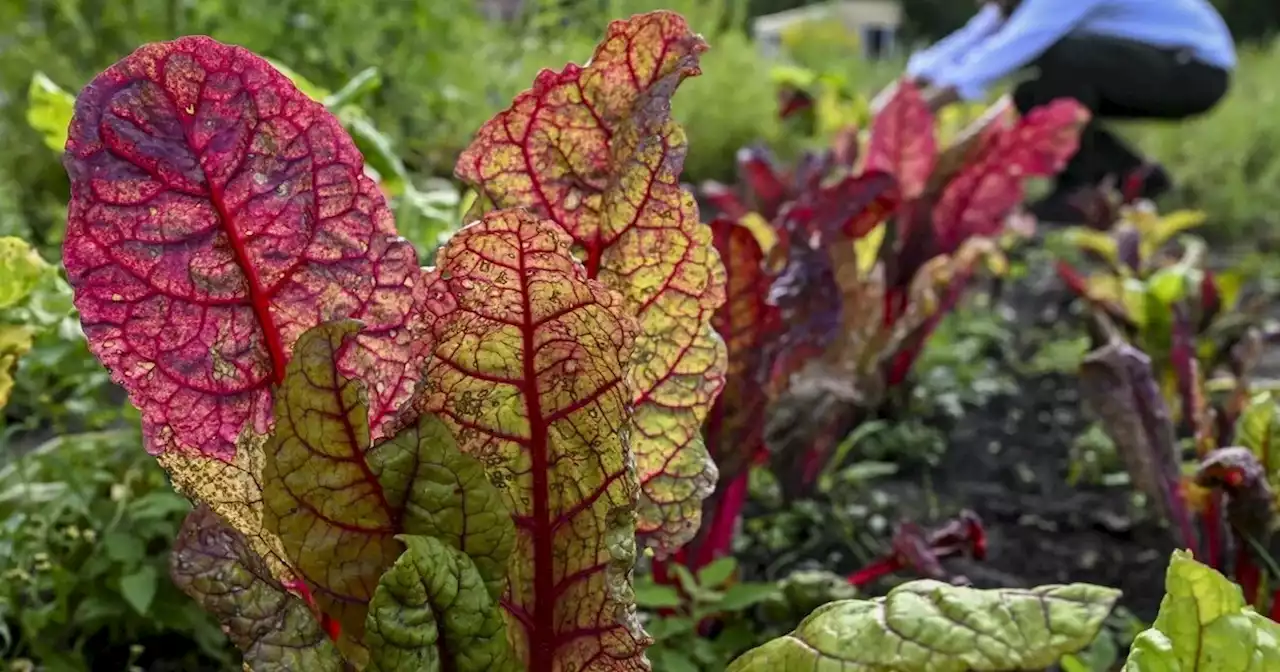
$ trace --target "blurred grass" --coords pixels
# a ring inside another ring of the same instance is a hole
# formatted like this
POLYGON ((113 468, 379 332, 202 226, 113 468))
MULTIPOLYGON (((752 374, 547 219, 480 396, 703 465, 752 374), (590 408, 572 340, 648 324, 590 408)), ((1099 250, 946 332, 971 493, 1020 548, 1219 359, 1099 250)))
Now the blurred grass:
POLYGON ((736 148, 754 141, 781 142, 774 89, 768 77, 769 65, 743 31, 745 2, 736 0, 607 0, 594 12, 566 12, 559 1, 531 2, 535 10, 518 22, 506 24, 487 21, 470 2, 414 0, 351 2, 344 0, 284 0, 263 4, 221 0, 0 0, 0 134, 7 150, 0 154, 0 234, 26 237, 53 259, 59 250, 67 193, 66 176, 56 157, 24 119, 31 75, 39 69, 60 87, 76 92, 96 73, 143 43, 190 34, 207 34, 226 42, 243 45, 291 68, 323 88, 334 89, 365 67, 377 66, 384 83, 363 105, 375 126, 387 134, 410 173, 422 179, 450 176, 455 158, 479 126, 531 83, 538 69, 586 62, 610 19, 662 7, 682 12, 713 47, 703 58, 703 75, 686 83, 673 109, 692 141, 686 176, 692 180, 731 177, 736 148))
POLYGON ((1240 47, 1240 64, 1227 97, 1215 110, 1201 118, 1180 123, 1146 123, 1129 125, 1126 131, 1151 157, 1165 163, 1178 186, 1170 199, 1170 206, 1185 206, 1205 210, 1211 217, 1201 233, 1218 241, 1243 241, 1261 238, 1274 243, 1280 235, 1280 76, 1280 40, 1270 44, 1240 47))
MULTIPOLYGON (((732 179, 736 149, 752 142, 765 142, 783 154, 805 140, 776 120, 777 98, 770 72, 777 63, 761 55, 745 30, 747 3, 743 0, 604 0, 577 3, 578 10, 568 11, 564 0, 529 0, 532 11, 511 24, 490 22, 469 1, 407 0, 281 0, 266 4, 221 0, 0 0, 0 134, 7 150, 0 154, 0 234, 21 235, 55 258, 60 243, 67 191, 64 169, 25 120, 26 94, 33 72, 40 69, 61 87, 76 92, 92 75, 145 42, 199 32, 245 46, 287 65, 322 87, 335 88, 366 67, 377 66, 384 83, 363 105, 416 178, 449 177, 454 159, 476 128, 529 84, 538 69, 586 61, 608 20, 660 7, 682 12, 713 47, 703 58, 703 75, 684 84, 673 109, 691 143, 685 180, 732 179)), ((1215 223, 1209 233, 1237 239, 1270 233, 1279 218, 1280 116, 1263 112, 1276 106, 1280 47, 1246 49, 1231 98, 1207 118, 1176 125, 1146 124, 1129 129, 1142 145, 1167 164, 1180 183, 1176 202, 1208 210, 1215 223)), ((900 71, 900 62, 866 63, 856 42, 826 22, 793 30, 783 39, 795 65, 838 75, 857 89, 873 94, 900 71)))

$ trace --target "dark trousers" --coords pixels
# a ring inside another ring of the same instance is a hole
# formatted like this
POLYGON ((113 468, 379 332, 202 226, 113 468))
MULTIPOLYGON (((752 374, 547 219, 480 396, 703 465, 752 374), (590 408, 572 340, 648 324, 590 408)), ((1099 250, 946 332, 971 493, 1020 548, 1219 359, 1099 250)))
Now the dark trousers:
POLYGON ((1015 106, 1022 113, 1060 97, 1074 98, 1090 109, 1094 118, 1082 133, 1079 150, 1058 177, 1058 192, 1098 185, 1109 176, 1117 179, 1117 185, 1143 164, 1144 160, 1114 134, 1103 128, 1100 122, 1110 119, 1185 119, 1208 111, 1224 97, 1229 85, 1230 72, 1197 61, 1185 50, 1164 49, 1135 41, 1099 36, 1068 36, 1048 49, 1034 65, 1039 74, 1017 86, 1014 92, 1015 106))

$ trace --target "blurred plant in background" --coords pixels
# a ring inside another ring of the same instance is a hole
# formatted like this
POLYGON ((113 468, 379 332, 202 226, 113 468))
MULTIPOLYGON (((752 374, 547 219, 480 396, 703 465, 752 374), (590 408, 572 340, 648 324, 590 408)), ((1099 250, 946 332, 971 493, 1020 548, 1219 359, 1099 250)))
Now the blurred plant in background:
MULTIPOLYGON (((169 543, 189 505, 170 490, 154 460, 140 449, 136 418, 88 352, 60 265, 68 186, 60 158, 75 92, 96 72, 144 43, 199 32, 264 53, 342 120, 395 209, 398 230, 415 244, 424 263, 460 222, 472 199, 451 177, 455 159, 477 128, 531 81, 536 71, 588 55, 606 21, 661 7, 681 12, 712 46, 701 59, 702 75, 684 82, 673 113, 690 138, 683 179, 693 183, 735 180, 738 148, 767 146, 786 164, 810 149, 827 147, 849 126, 868 128, 872 97, 901 72, 902 60, 866 61, 859 38, 832 22, 803 23, 784 32, 780 58, 764 56, 747 29, 752 17, 804 3, 775 0, 525 0, 523 12, 509 21, 491 20, 475 2, 291 0, 262 4, 217 0, 0 0, 0 203, 0 659, 35 660, 49 672, 101 669, 209 669, 229 663, 217 626, 164 577, 169 543), (798 91, 809 101, 800 114, 780 115, 779 92, 798 91), (153 667, 165 649, 170 667, 153 667)), ((882 535, 871 516, 806 508, 807 501, 778 514, 745 521, 751 550, 678 577, 678 587, 638 584, 638 598, 660 643, 651 650, 658 670, 721 669, 731 657, 791 627, 814 607, 853 591, 834 574, 795 575, 776 586, 738 582, 738 572, 766 561, 791 567, 797 548, 786 519, 841 539, 882 535), (700 637, 700 622, 716 615, 716 638, 700 637)), ((1126 130, 1178 179, 1173 204, 1206 212, 1214 226, 1200 231, 1208 242, 1272 237, 1280 217, 1280 120, 1258 109, 1277 105, 1278 44, 1243 47, 1232 95, 1212 114, 1185 124, 1140 124, 1126 130)), ((911 408, 957 417, 965 410, 1014 391, 1015 382, 993 366, 1015 327, 982 295, 943 322, 922 358, 911 408)), ((911 464, 933 464, 946 447, 946 435, 920 419, 887 424, 878 421, 842 441, 818 485, 824 494, 867 498, 867 482, 911 464)), ((1114 446, 1097 427, 1076 444, 1071 478, 1090 483, 1121 474, 1114 446)), ((972 11, 971 3, 907 0, 908 29, 923 33, 952 28, 972 11)), ((1088 339, 1073 339, 1041 352, 1026 366, 1033 371, 1067 371, 1077 367, 1088 339)), ((937 119, 938 139, 947 144, 987 106, 980 103, 946 109, 937 119)), ((1245 0, 1219 3, 1238 24, 1245 0)), ((1256 278, 1269 270, 1265 260, 1241 273, 1256 278)))
POLYGON ((229 665, 225 639, 212 618, 171 584, 167 574, 168 549, 190 504, 173 491, 155 460, 139 448, 141 440, 135 420, 120 429, 52 438, 0 468, 0 658, 11 661, 34 658, 47 672, 79 672, 94 669, 125 669, 159 657, 184 670, 209 669, 211 664, 229 665))

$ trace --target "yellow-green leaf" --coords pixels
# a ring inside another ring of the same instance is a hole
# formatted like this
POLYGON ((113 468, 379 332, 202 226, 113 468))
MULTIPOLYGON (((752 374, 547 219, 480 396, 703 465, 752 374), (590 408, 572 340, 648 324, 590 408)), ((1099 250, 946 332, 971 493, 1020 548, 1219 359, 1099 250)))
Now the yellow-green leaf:
POLYGON ((465 553, 436 538, 407 535, 398 538, 407 546, 405 552, 381 578, 371 603, 367 619, 365 643, 370 651, 368 672, 514 672, 521 669, 508 643, 504 618, 497 600, 487 589, 480 572, 465 553))
POLYGON ((926 579, 903 584, 881 599, 832 601, 813 612, 790 634, 753 649, 730 665, 727 672, 881 672, 885 671, 986 672, 1044 669, 1064 655, 1085 648, 1095 637, 1120 594, 1117 590, 1085 584, 1043 586, 1028 590, 1014 589, 980 590, 926 579))
POLYGON ((439 254, 439 280, 427 291, 438 314, 434 331, 437 344, 428 365, 418 406, 437 415, 451 427, 462 451, 480 460, 499 489, 516 527, 516 543, 508 567, 509 586, 503 604, 508 613, 514 650, 531 670, 640 670, 648 639, 635 617, 630 574, 636 555, 635 507, 638 491, 635 466, 627 451, 626 415, 629 398, 624 369, 632 348, 635 322, 620 315, 620 297, 588 276, 570 253, 570 238, 557 226, 522 209, 494 212, 457 232, 439 254))
POLYGON ((699 220, 695 198, 681 186, 680 173, 689 144, 685 132, 671 117, 670 99, 682 80, 699 74, 699 55, 709 47, 677 13, 658 10, 613 23, 585 67, 571 64, 559 72, 543 70, 530 90, 518 95, 512 105, 486 123, 460 157, 454 175, 477 189, 497 208, 527 208, 557 224, 573 238, 588 275, 621 294, 624 312, 637 321, 640 331, 625 382, 632 395, 631 449, 641 483, 640 533, 660 553, 670 553, 692 538, 700 526, 703 500, 712 492, 719 475, 702 439, 701 427, 724 383, 727 365, 726 345, 710 324, 725 299, 726 272, 712 244, 711 230, 699 220))
POLYGON ((0 325, 0 409, 6 405, 10 397, 15 382, 13 375, 19 359, 32 349, 34 331, 25 326, 5 325, 0 325))
POLYGON ((1078 248, 1095 253, 1114 265, 1119 263, 1117 242, 1109 233, 1085 227, 1072 227, 1063 232, 1063 237, 1066 242, 1078 248))
POLYGON ((0 310, 16 305, 27 298, 37 286, 43 276, 50 267, 30 245, 21 238, 8 236, 0 238, 0 310))
POLYGON ((1206 212, 1191 210, 1180 210, 1163 216, 1142 219, 1139 228, 1141 235, 1141 253, 1143 259, 1149 259, 1166 243, 1179 233, 1197 227, 1207 219, 1206 212))
POLYGON ((28 90, 27 122, 35 130, 41 134, 47 146, 54 151, 60 153, 64 150, 69 126, 74 112, 75 96, 60 87, 44 74, 37 71, 32 77, 28 90))
POLYGON ((427 535, 465 556, 490 598, 496 600, 507 588, 506 574, 516 532, 499 493, 475 458, 459 453, 448 426, 431 414, 423 414, 390 437, 371 446, 367 394, 360 382, 340 374, 338 363, 361 327, 355 320, 344 320, 315 326, 299 337, 276 399, 276 430, 266 443, 263 482, 266 528, 277 535, 290 566, 312 591, 321 610, 339 621, 347 642, 360 642, 367 619, 367 611, 380 577, 401 555, 400 533, 427 535))
POLYGON ((1280 407, 1270 392, 1263 392, 1254 396, 1240 415, 1235 428, 1236 443, 1249 449, 1257 458, 1266 471, 1268 481, 1275 492, 1280 485, 1280 407))
POLYGON ((1246 605, 1241 589, 1218 572, 1194 560, 1188 551, 1174 551, 1166 576, 1166 591, 1155 624, 1135 639, 1123 672, 1267 672, 1280 669, 1280 625, 1258 614, 1246 605))

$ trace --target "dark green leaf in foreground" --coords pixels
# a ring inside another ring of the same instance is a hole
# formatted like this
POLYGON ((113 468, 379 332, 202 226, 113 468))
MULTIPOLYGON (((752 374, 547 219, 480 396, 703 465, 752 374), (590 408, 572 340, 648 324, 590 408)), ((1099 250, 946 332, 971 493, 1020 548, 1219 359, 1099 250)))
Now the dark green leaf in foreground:
POLYGON ((882 599, 834 601, 814 611, 790 634, 753 649, 730 665, 727 672, 910 672, 987 672, 1040 669, 1050 666, 1062 656, 1086 647, 1095 637, 1119 595, 1117 590, 1085 584, 1045 586, 1029 590, 1013 589, 985 590, 953 586, 930 579, 904 583, 882 599))
POLYGON ((201 504, 188 515, 182 526, 171 555, 171 574, 176 585, 218 619, 231 641, 242 651, 246 668, 258 672, 336 672, 345 668, 337 650, 305 604, 285 591, 272 577, 265 564, 250 548, 246 539, 226 524, 206 505, 201 504))
POLYGON ((365 644, 370 652, 369 672, 502 672, 520 669, 507 640, 505 619, 497 600, 490 593, 477 567, 466 554, 436 538, 406 535, 399 537, 408 549, 381 579, 372 600, 365 629, 365 644))
POLYGON ((366 624, 367 606, 384 572, 401 556, 403 548, 395 536, 404 533, 431 537, 468 555, 494 600, 506 589, 506 567, 515 541, 515 525, 479 461, 458 451, 449 427, 428 413, 393 436, 371 447, 367 396, 360 382, 341 375, 337 366, 342 350, 360 327, 350 320, 320 325, 305 332, 298 341, 276 401, 276 430, 267 444, 264 483, 267 525, 278 535, 290 560, 315 595, 318 604, 358 641, 366 624))
POLYGON ((1240 588, 1213 569, 1197 562, 1185 551, 1176 551, 1173 555, 1166 575, 1166 591, 1155 624, 1135 639, 1123 672, 1261 672, 1280 670, 1280 625, 1247 608, 1240 588))
POLYGON ((403 507, 402 526, 404 533, 438 539, 461 551, 470 558, 493 599, 498 600, 507 587, 507 567, 515 542, 515 526, 498 490, 489 479, 480 460, 459 451, 448 427, 434 415, 424 413, 415 425, 403 429, 393 438, 374 448, 374 457, 379 469, 379 479, 394 507, 403 507))

